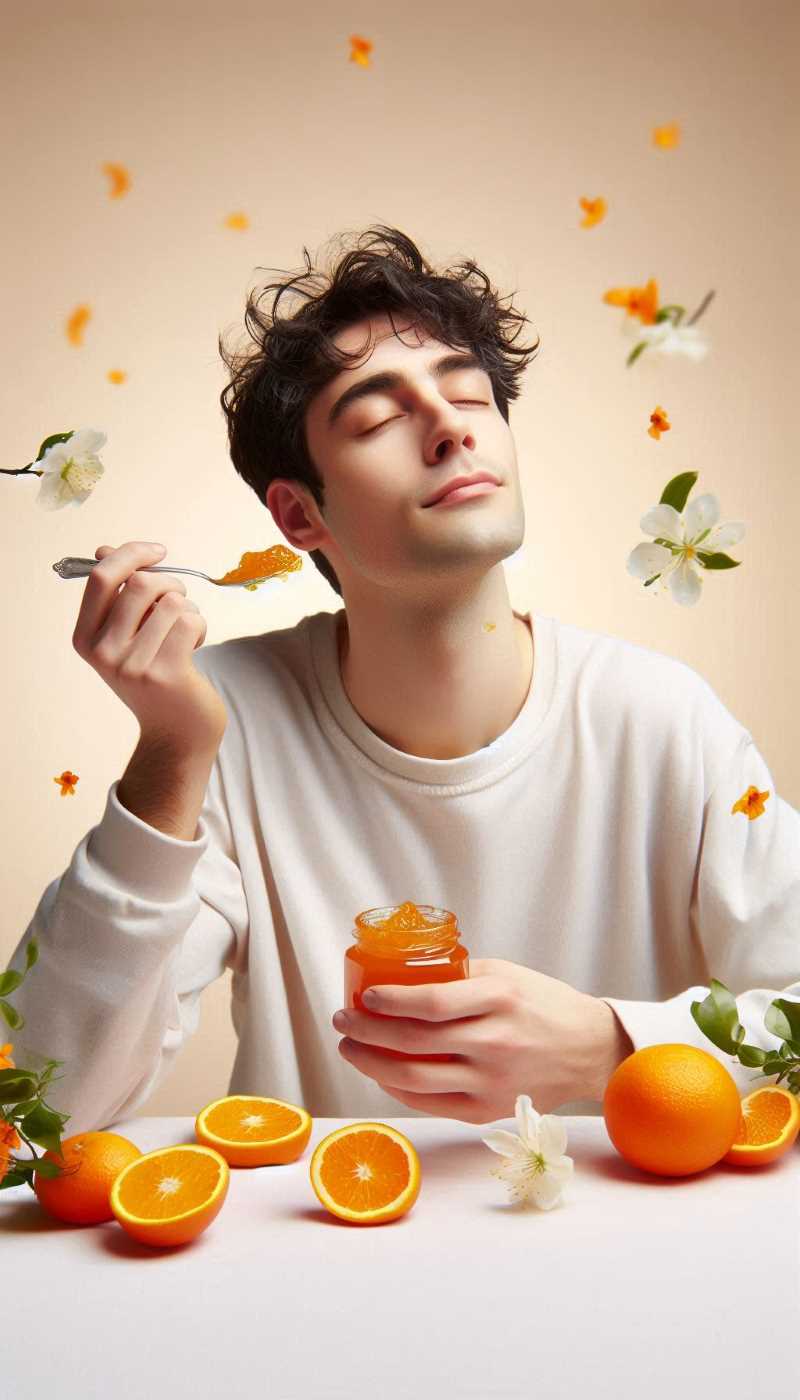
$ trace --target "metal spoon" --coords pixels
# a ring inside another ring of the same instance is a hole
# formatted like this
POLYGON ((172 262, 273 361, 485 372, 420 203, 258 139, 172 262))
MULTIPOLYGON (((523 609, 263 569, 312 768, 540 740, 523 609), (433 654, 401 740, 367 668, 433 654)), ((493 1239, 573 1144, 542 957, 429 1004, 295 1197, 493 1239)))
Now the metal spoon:
MULTIPOLYGON (((53 570, 63 579, 87 577, 91 571, 102 560, 68 556, 53 564, 53 570)), ((261 578, 253 578, 241 581, 228 581, 213 578, 201 571, 175 566, 142 566, 140 571, 155 572, 163 571, 175 574, 188 574, 203 578, 212 583, 228 587, 239 586, 243 587, 253 583, 266 582, 279 575, 272 575, 261 578)))

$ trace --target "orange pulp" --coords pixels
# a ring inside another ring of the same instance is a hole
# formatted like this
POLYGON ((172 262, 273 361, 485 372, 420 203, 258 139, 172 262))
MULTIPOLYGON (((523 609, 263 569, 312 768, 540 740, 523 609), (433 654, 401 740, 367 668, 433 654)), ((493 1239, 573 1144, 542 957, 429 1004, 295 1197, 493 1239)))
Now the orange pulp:
POLYGON ((275 576, 302 568, 302 556, 284 545, 277 544, 262 552, 245 552, 241 557, 239 565, 229 571, 220 579, 215 581, 222 583, 242 583, 251 591, 257 588, 259 584, 275 576))

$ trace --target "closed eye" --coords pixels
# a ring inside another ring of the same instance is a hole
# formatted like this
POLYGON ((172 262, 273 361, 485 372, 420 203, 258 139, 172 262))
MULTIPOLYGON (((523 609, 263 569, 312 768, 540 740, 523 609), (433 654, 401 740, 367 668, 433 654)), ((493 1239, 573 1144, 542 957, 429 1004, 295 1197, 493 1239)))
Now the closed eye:
MULTIPOLYGON (((402 415, 398 415, 397 417, 385 420, 369 429, 356 435, 358 437, 368 436, 393 421, 397 421, 402 415)), ((483 401, 479 401, 463 400, 465 401, 454 401, 462 405, 489 406, 483 401)))

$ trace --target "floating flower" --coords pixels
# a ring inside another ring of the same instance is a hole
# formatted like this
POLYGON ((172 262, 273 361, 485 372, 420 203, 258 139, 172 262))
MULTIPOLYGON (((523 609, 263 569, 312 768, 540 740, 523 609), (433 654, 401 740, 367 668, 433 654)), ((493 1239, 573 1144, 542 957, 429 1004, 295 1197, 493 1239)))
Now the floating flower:
POLYGON ((53 434, 41 444, 35 461, 21 468, 0 469, 0 474, 23 476, 38 476, 42 479, 36 501, 45 508, 52 510, 71 504, 77 505, 85 501, 105 470, 96 454, 106 441, 106 434, 88 428, 53 434))
POLYGON ((106 435, 91 429, 82 429, 72 434, 66 443, 56 443, 47 450, 41 460, 41 481, 37 501, 44 509, 54 510, 71 504, 78 505, 84 502, 104 472, 104 468, 95 453, 106 443, 106 435))
POLYGON ((611 289, 602 296, 606 304, 623 307, 627 314, 622 324, 623 333, 634 335, 637 341, 626 362, 629 366, 648 348, 657 353, 673 354, 682 353, 696 360, 703 358, 708 350, 708 345, 701 333, 696 330, 694 324, 704 312, 714 295, 713 291, 708 293, 698 309, 685 325, 681 324, 686 309, 678 304, 658 305, 658 282, 651 278, 645 287, 626 287, 611 289), (636 317, 643 323, 642 328, 631 323, 636 317))
POLYGON ((648 433, 656 440, 660 440, 661 433, 671 429, 671 425, 668 420, 665 410, 660 406, 656 406, 655 410, 651 413, 650 418, 651 425, 648 429, 648 433))
POLYGON ((492 1149, 506 1160, 490 1169, 490 1174, 503 1178, 509 1183, 512 1199, 516 1201, 530 1201, 540 1209, 549 1209, 559 1203, 564 1184, 575 1168, 572 1158, 563 1154, 567 1144, 566 1128, 562 1119, 554 1115, 538 1115, 528 1095, 519 1095, 516 1100, 515 1111, 518 1135, 502 1130, 493 1130, 481 1139, 492 1149))
POLYGON ((240 211, 229 214, 224 221, 224 226, 234 230, 246 230, 249 226, 249 217, 243 212, 240 211))
POLYGON ((750 785, 746 792, 731 808, 731 815, 741 810, 751 821, 764 813, 765 809, 765 804, 770 795, 769 791, 760 792, 757 787, 750 785))
POLYGON ((743 522, 731 522, 717 526, 721 508, 717 499, 712 493, 698 497, 681 513, 687 495, 697 477, 697 473, 687 473, 669 483, 659 504, 647 511, 640 521, 640 529, 656 538, 656 543, 641 543, 631 551, 626 564, 627 571, 657 593, 667 587, 676 603, 686 606, 694 605, 700 597, 703 568, 719 569, 737 567, 740 561, 731 560, 722 550, 742 539, 746 528, 743 522))
POLYGON ((598 223, 604 218, 607 211, 607 203, 601 196, 594 199, 589 199, 585 197, 581 197, 579 202, 585 213, 585 217, 581 222, 581 227, 587 228, 593 226, 598 223))
POLYGON ((633 326, 629 323, 623 324, 623 331, 630 335, 635 335, 638 343, 633 355, 647 348, 655 353, 669 355, 682 354, 698 362, 708 354, 709 344, 701 331, 690 325, 683 326, 676 324, 670 319, 664 319, 643 328, 633 326))
POLYGON ((653 144, 661 148, 666 149, 673 148, 679 144, 680 138, 680 129, 679 124, 674 122, 666 125, 653 128, 652 135, 653 144))
POLYGON ((86 305, 79 305, 71 314, 67 322, 66 333, 70 343, 76 346, 82 346, 85 327, 91 315, 91 309, 86 305))
POLYGON ((116 163, 104 163, 101 168, 104 174, 108 176, 111 182, 108 194, 110 198, 119 198, 128 193, 131 186, 131 178, 128 169, 123 165, 116 163))
POLYGON ((64 770, 60 776, 53 779, 54 782, 61 785, 61 796, 70 795, 75 795, 75 786, 79 780, 79 777, 68 770, 64 770))
POLYGON ((604 294, 603 300, 606 304, 624 307, 629 317, 637 317, 645 324, 654 323, 658 309, 658 285, 656 279, 650 279, 645 287, 628 287, 611 289, 604 294))
POLYGON ((350 36, 350 42, 352 46, 350 57, 350 61, 353 61, 364 67, 369 67, 369 55, 373 48, 372 42, 359 36, 350 36))

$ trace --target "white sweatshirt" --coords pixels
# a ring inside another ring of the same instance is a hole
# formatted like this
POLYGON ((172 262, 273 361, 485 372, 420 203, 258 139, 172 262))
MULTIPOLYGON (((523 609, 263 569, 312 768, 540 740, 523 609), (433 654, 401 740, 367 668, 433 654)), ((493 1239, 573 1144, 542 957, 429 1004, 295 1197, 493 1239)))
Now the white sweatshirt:
MULTIPOLYGON (((775 996, 800 1001, 800 813, 779 797, 767 765, 750 736, 697 672, 665 655, 531 611, 535 671, 524 707, 501 737, 475 753, 445 760, 409 755, 388 745, 360 719, 341 685, 334 612, 305 616, 296 626, 202 647, 193 660, 224 697, 229 718, 193 841, 179 840, 151 827, 121 806, 112 783, 102 819, 79 843, 67 869, 47 887, 9 966, 22 970, 28 938, 38 938, 41 957, 11 999, 27 1023, 12 1039, 18 1066, 29 1051, 65 1061, 46 1101, 70 1116, 69 1135, 135 1116, 197 1028, 202 989, 232 967, 232 1017, 239 1044, 227 1092, 273 1096, 305 1107, 313 1115, 351 1118, 420 1117, 339 1056, 331 1016, 344 1003, 343 960, 357 911, 411 900, 453 910, 470 955, 510 960, 564 981, 611 1004, 637 1048, 666 1041, 697 1045, 726 1064, 742 1094, 770 1082, 713 1045, 689 1013, 715 976, 735 994, 747 1044, 776 1049, 781 1042, 764 1028, 764 1011, 775 996), (753 819, 731 808, 752 784, 767 795, 763 814, 753 819)), ((577 1098, 558 1113, 601 1112, 600 1102, 577 1098)))

